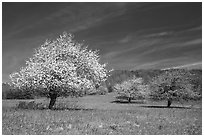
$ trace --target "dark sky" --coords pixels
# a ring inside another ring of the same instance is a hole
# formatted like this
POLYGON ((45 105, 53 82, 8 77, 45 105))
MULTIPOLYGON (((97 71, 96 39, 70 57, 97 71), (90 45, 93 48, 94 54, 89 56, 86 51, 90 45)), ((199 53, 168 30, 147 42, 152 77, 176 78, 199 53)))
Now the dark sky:
POLYGON ((74 34, 76 40, 80 42, 84 41, 91 49, 100 49, 101 61, 102 63, 108 62, 108 68, 119 69, 127 69, 131 70, 140 69, 161 69, 175 67, 186 67, 201 68, 202 64, 202 3, 197 2, 191 3, 141 3, 137 2, 133 3, 124 3, 120 2, 116 3, 46 3, 5 3, 4 1, 2 8, 3 35, 2 60, 2 81, 4 82, 8 81, 8 75, 15 71, 19 71, 21 67, 25 66, 25 60, 32 56, 34 49, 44 43, 45 39, 52 39, 57 37, 65 31, 69 32, 74 34))

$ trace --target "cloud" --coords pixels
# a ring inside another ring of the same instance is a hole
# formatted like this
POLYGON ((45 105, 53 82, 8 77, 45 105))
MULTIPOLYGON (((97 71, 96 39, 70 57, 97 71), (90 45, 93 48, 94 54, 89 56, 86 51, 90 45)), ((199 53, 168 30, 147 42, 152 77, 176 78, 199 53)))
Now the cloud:
POLYGON ((189 32, 194 31, 200 31, 201 30, 202 32, 202 25, 198 26, 185 30, 187 31, 191 31, 189 32))
MULTIPOLYGON (((172 65, 170 64, 178 65, 182 65, 177 63, 181 63, 185 60, 186 61, 192 58, 196 59, 194 61, 199 58, 199 52, 197 55, 197 52, 199 48, 202 43, 202 39, 201 38, 189 39, 191 40, 181 37, 178 40, 177 38, 173 36, 166 38, 162 38, 158 37, 153 39, 151 38, 143 37, 137 38, 136 39, 134 35, 131 35, 131 37, 132 38, 131 42, 127 43, 123 46, 122 47, 123 43, 119 43, 122 44, 117 46, 114 50, 111 50, 102 56, 103 60, 110 62, 113 64, 117 64, 121 63, 125 65, 120 65, 122 66, 126 65, 127 66, 132 66, 127 64, 133 63, 138 65, 135 69, 150 68, 162 68, 167 67, 172 65), (123 62, 127 62, 126 63, 122 63, 123 62), (188 59, 185 58, 187 57, 188 59)), ((129 36, 121 40, 126 40, 130 35, 128 35, 129 36)))
POLYGON ((137 65, 138 64, 134 65, 137 67, 132 68, 132 70, 145 69, 150 69, 151 68, 152 69, 158 64, 160 63, 157 61, 153 62, 150 62, 137 65))
POLYGON ((150 34, 145 36, 146 37, 160 37, 170 35, 174 33, 172 32, 168 31, 170 32, 162 32, 150 34))
POLYGON ((202 62, 197 62, 193 63, 183 65, 177 66, 176 66, 168 68, 164 68, 163 70, 171 69, 175 69, 188 68, 202 68, 202 62))
POLYGON ((130 42, 132 38, 131 35, 128 35, 122 39, 117 42, 121 43, 126 43, 130 42))
POLYGON ((202 44, 202 39, 200 38, 196 38, 198 39, 192 39, 194 40, 187 41, 183 43, 180 43, 179 46, 183 46, 183 47, 187 46, 191 46, 199 44, 202 44))
MULTIPOLYGON (((197 38, 195 39, 189 40, 181 42, 181 41, 174 39, 167 39, 169 40, 162 39, 164 40, 160 39, 160 41, 156 44, 157 43, 153 44, 156 46, 153 46, 147 50, 140 54, 140 56, 145 56, 155 53, 160 53, 158 52, 162 53, 162 51, 168 51, 170 52, 174 50, 179 49, 179 50, 184 49, 188 47, 191 47, 195 45, 200 45, 202 44, 202 40, 201 38, 197 38)), ((172 55, 176 54, 172 52, 172 55)), ((180 52, 184 53, 181 51, 180 51, 180 52)))
MULTIPOLYGON (((106 58, 118 58, 125 57, 129 56, 134 55, 134 57, 138 57, 144 53, 150 50, 154 46, 160 42, 160 39, 138 39, 132 36, 131 35, 132 39, 131 43, 128 43, 128 42, 127 41, 127 37, 126 36, 123 40, 122 38, 122 43, 120 40, 120 45, 113 50, 115 51, 111 51, 103 55, 105 59, 106 58), (126 43, 125 44, 127 45, 123 45, 124 43, 125 41, 126 43)), ((131 36, 128 36, 128 40, 129 38, 131 36)), ((130 40, 128 41, 130 42, 130 40)))
POLYGON ((134 64, 136 65, 130 70, 145 69, 161 69, 163 70, 168 69, 187 68, 202 68, 202 61, 198 61, 198 60, 180 56, 180 57, 171 58, 171 57, 163 59, 158 60, 156 59, 150 62, 151 61, 146 61, 144 60, 140 62, 140 61, 134 64))
POLYGON ((9 35, 12 37, 17 36, 15 37, 20 37, 21 34, 23 37, 27 37, 30 35, 23 35, 24 34, 30 34, 31 31, 34 36, 35 33, 38 34, 42 35, 43 31, 46 32, 53 30, 57 30, 60 31, 63 27, 63 31, 66 30, 73 33, 79 31, 84 30, 99 24, 101 22, 110 18, 112 18, 124 14, 126 10, 125 6, 122 6, 123 4, 120 5, 112 3, 108 4, 109 3, 103 3, 99 6, 95 3, 74 3, 72 6, 68 5, 45 17, 43 17, 37 21, 34 22, 30 24, 28 24, 22 27, 12 31, 9 35))
POLYGON ((169 58, 166 59, 156 60, 155 61, 147 62, 148 61, 144 62, 146 61, 139 62, 136 64, 135 65, 132 69, 132 70, 139 69, 155 69, 160 67, 166 64, 167 63, 168 65, 169 62, 173 62, 173 61, 181 59, 182 58, 175 58, 177 59, 173 58, 175 59, 169 58))
POLYGON ((109 52, 105 54, 101 57, 104 57, 102 58, 108 60, 112 58, 113 58, 119 54, 119 52, 117 51, 111 51, 113 52, 109 52))

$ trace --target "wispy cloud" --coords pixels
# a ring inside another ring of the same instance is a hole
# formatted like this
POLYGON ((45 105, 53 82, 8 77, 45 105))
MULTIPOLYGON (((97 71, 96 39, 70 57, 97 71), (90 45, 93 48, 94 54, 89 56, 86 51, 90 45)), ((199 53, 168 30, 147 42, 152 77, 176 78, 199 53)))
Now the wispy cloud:
POLYGON ((174 49, 182 48, 186 49, 184 48, 187 47, 197 45, 201 45, 202 43, 202 39, 200 38, 195 38, 197 39, 189 40, 183 42, 172 40, 167 40, 170 42, 165 41, 165 38, 164 40, 160 40, 160 42, 156 44, 158 45, 156 46, 152 46, 152 48, 147 50, 140 54, 140 56, 144 56, 150 54, 156 53, 164 51, 169 51, 169 52, 174 49))
POLYGON ((183 57, 181 56, 179 57, 171 58, 171 57, 163 59, 150 61, 146 61, 146 62, 144 61, 135 63, 135 66, 131 68, 133 69, 131 70, 140 69, 157 69, 159 68, 165 70, 165 69, 180 68, 202 68, 202 62, 195 62, 197 61, 196 59, 192 59, 187 57, 183 57))
POLYGON ((198 38, 196 39, 192 39, 194 40, 187 41, 183 43, 181 43, 177 46, 183 46, 183 47, 187 46, 191 46, 199 44, 202 44, 202 38, 198 38))
POLYGON ((128 43, 130 41, 128 41, 125 39, 123 39, 124 40, 122 43, 120 40, 120 44, 124 44, 126 45, 121 46, 117 50, 117 48, 113 51, 108 52, 102 56, 106 57, 104 58, 111 58, 109 57, 113 58, 113 57, 117 58, 123 56, 123 57, 134 53, 135 57, 137 57, 143 54, 144 53, 145 53, 151 49, 152 46, 152 48, 161 41, 159 40, 161 39, 140 39, 134 38, 134 41, 130 43, 128 43), (125 40, 127 41, 126 42, 126 43, 124 43, 125 40))
MULTIPOLYGON (((101 7, 97 6, 97 4, 93 3, 87 4, 84 7, 83 3, 75 3, 71 6, 69 5, 55 12, 50 15, 30 24, 29 24, 10 33, 10 36, 15 36, 19 34, 34 30, 36 31, 36 29, 40 28, 42 25, 47 24, 47 28, 49 25, 50 27, 46 29, 56 29, 61 30, 61 28, 62 28, 69 31, 70 32, 75 32, 87 29, 96 25, 102 21, 117 16, 119 16, 125 13, 126 9, 124 4, 119 5, 117 4, 112 3, 108 4, 101 4, 101 7)), ((39 30, 39 34, 43 32, 41 31, 46 28, 46 27, 39 30)), ((46 31, 48 30, 43 30, 46 31)))
POLYGON ((166 68, 162 69, 165 70, 170 69, 174 69, 187 68, 195 68, 193 67, 198 68, 202 68, 202 62, 194 62, 196 63, 192 63, 183 65, 177 66, 166 68))
POLYGON ((169 63, 174 61, 177 60, 181 60, 182 58, 183 57, 179 58, 181 57, 177 58, 168 58, 159 60, 155 60, 151 62, 147 62, 149 61, 142 63, 144 62, 139 62, 136 64, 135 65, 132 69, 132 70, 139 69, 157 69, 159 66, 160 68, 166 66, 164 65, 169 65, 169 63))
POLYGON ((155 33, 144 36, 146 37, 160 37, 170 35, 174 33, 172 32, 158 32, 160 33, 155 33))
POLYGON ((188 31, 202 31, 202 25, 198 26, 185 30, 188 31))
POLYGON ((129 42, 132 38, 131 35, 128 35, 122 39, 117 42, 121 43, 125 43, 129 42))

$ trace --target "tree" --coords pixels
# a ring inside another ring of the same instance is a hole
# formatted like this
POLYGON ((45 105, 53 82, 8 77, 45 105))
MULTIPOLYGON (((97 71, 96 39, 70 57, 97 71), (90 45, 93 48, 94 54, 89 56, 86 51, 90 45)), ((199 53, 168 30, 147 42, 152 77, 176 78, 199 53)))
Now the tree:
POLYGON ((167 107, 170 107, 172 103, 172 101, 177 101, 195 99, 200 97, 200 95, 198 93, 193 91, 192 86, 189 81, 191 77, 191 75, 188 71, 182 70, 169 70, 167 71, 166 71, 157 77, 153 78, 152 82, 151 83, 151 89, 149 95, 150 98, 156 100, 167 100, 167 107))
POLYGON ((118 93, 118 94, 117 98, 122 99, 127 99, 129 103, 130 103, 132 99, 144 99, 145 97, 145 91, 147 90, 148 86, 143 84, 143 80, 142 78, 138 78, 134 77, 134 78, 123 82, 120 84, 116 84, 114 87, 114 88, 118 93))
POLYGON ((20 89, 27 91, 28 89, 32 91, 36 89, 43 89, 41 93, 37 90, 39 94, 49 97, 50 99, 49 109, 52 109, 55 103, 57 97, 62 96, 80 96, 86 94, 86 92, 93 89, 99 85, 108 78, 109 71, 105 68, 106 64, 99 64, 100 57, 97 50, 88 50, 88 47, 82 44, 75 41, 73 35, 65 33, 55 40, 51 41, 47 40, 45 43, 35 50, 34 54, 26 63, 26 67, 21 68, 19 72, 12 73, 10 76, 11 80, 11 84, 20 89))

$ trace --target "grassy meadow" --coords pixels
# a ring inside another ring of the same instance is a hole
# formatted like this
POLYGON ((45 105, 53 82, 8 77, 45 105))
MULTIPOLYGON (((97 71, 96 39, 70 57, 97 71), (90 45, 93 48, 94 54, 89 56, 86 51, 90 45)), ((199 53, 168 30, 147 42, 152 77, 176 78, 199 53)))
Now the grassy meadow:
POLYGON ((166 102, 138 101, 133 101, 132 103, 122 102, 117 102, 115 98, 116 93, 109 93, 105 95, 101 95, 87 96, 79 98, 59 98, 56 103, 54 111, 46 109, 50 99, 36 99, 35 102, 43 105, 41 109, 25 109, 17 107, 17 104, 21 101, 29 102, 33 100, 3 100, 2 109, 2 134, 7 135, 19 134, 38 135, 46 134, 51 135, 55 134, 86 135, 98 134, 107 135, 126 135, 131 134, 136 135, 140 134, 145 135, 154 135, 158 134, 163 135, 181 135, 185 134, 190 135, 202 135, 202 101, 186 102, 181 103, 173 102, 172 107, 170 108, 166 108, 166 102))

